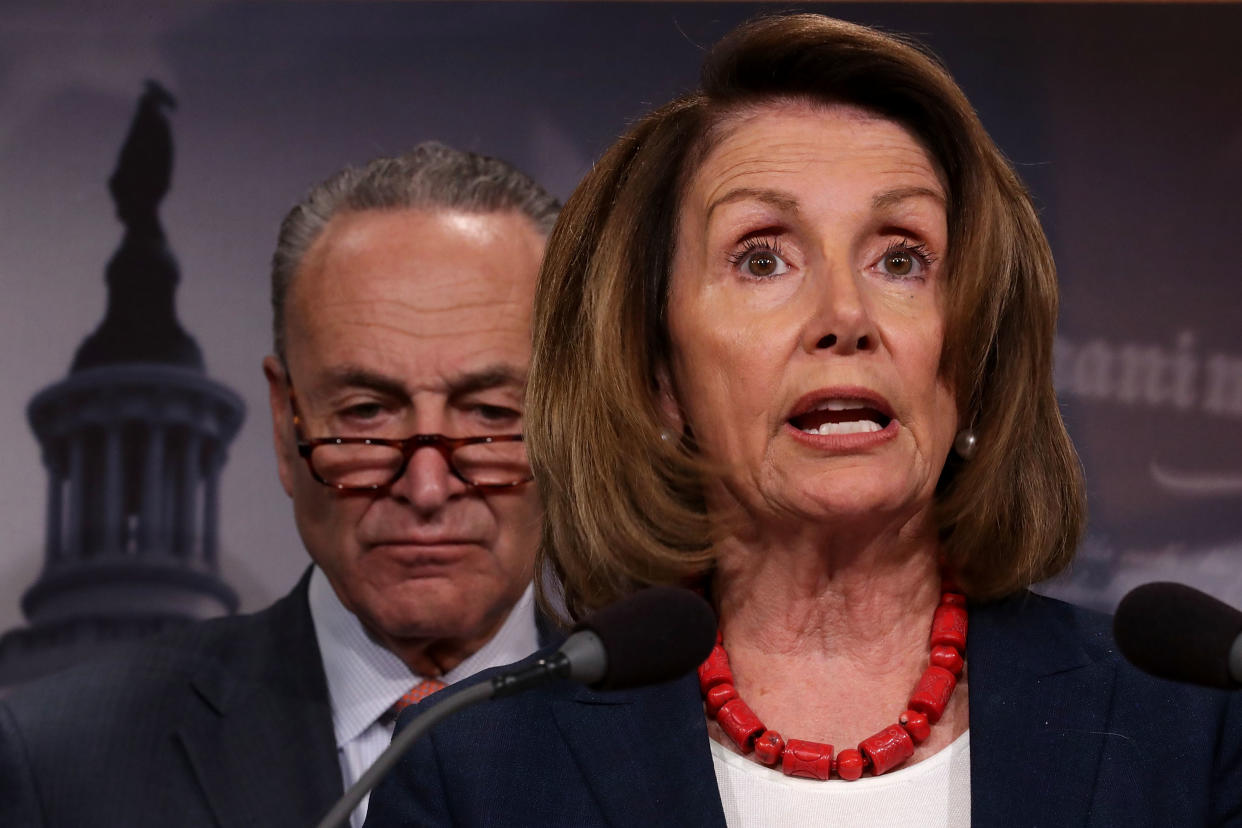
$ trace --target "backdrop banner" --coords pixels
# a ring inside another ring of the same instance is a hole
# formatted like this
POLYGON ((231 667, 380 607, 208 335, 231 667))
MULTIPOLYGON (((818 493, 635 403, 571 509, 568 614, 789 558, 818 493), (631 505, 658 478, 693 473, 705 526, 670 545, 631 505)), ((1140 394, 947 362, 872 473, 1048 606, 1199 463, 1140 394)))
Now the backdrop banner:
MULTIPOLYGON (((176 300, 180 322, 200 345, 210 377, 237 392, 249 412, 219 481, 219 545, 223 576, 250 611, 286 592, 307 562, 276 475, 260 360, 270 348, 267 266, 280 218, 311 184, 338 168, 432 139, 507 158, 565 197, 595 158, 641 113, 693 87, 703 50, 740 21, 774 7, 733 3, 124 3, 105 10, 69 3, 17 0, 0 17, 0 333, 0 420, 8 425, 0 484, 0 631, 22 623, 18 601, 43 566, 48 477, 25 408, 38 391, 65 378, 75 350, 105 313, 104 265, 122 236, 105 186, 146 78, 158 80, 178 102, 168 114, 176 148, 172 187, 160 215, 181 274, 176 300)), ((918 37, 943 58, 1036 198, 1059 265, 1063 304, 1056 350, 1056 390, 1086 470, 1091 517, 1089 531, 1072 571, 1042 589, 1106 610, 1137 583, 1164 578, 1186 582, 1242 605, 1242 296, 1242 108, 1235 105, 1242 75, 1236 59, 1242 7, 1222 4, 896 4, 809 6, 815 10, 918 37)))

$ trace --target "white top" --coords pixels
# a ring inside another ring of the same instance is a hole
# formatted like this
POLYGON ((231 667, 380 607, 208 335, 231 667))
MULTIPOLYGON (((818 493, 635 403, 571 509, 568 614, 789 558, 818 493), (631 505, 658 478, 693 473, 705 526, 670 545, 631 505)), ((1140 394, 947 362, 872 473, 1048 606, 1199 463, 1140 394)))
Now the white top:
MULTIPOLYGON (((421 680, 398 657, 371 638, 357 617, 342 605, 323 572, 315 566, 309 585, 309 608, 327 680, 344 789, 348 789, 389 745, 394 729, 393 721, 379 721, 397 700, 421 680)), ((532 586, 528 586, 495 636, 480 649, 440 678, 448 685, 484 669, 517 661, 532 653, 538 646, 532 586)), ((363 826, 370 795, 366 796, 350 816, 353 828, 363 826)))
POLYGON ((869 828, 967 828, 970 824, 969 731, 965 732, 949 746, 912 766, 896 769, 877 777, 866 776, 854 781, 835 779, 825 781, 790 777, 737 754, 712 740, 710 746, 728 828, 748 828, 755 826, 865 826, 869 828))

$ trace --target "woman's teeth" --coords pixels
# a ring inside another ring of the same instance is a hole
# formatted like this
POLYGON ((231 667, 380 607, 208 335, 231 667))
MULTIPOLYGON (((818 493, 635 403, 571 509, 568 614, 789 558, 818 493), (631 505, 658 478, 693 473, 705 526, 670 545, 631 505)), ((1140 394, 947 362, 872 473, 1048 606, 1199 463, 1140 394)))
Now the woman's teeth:
POLYGON ((872 420, 854 420, 856 421, 832 422, 825 422, 816 427, 799 429, 806 433, 818 435, 839 434, 849 434, 882 431, 880 424, 872 420))
POLYGON ((811 409, 789 419, 792 425, 805 433, 818 435, 870 433, 883 430, 889 424, 890 418, 864 402, 851 400, 825 400, 820 402, 811 409))

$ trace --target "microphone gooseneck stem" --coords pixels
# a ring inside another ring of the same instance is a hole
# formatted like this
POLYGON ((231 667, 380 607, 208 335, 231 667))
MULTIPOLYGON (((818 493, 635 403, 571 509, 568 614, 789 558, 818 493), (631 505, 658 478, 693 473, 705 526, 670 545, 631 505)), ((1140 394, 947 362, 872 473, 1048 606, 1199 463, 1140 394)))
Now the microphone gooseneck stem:
POLYGON ((523 692, 555 678, 568 678, 570 674, 570 658, 564 653, 559 651, 545 658, 541 658, 519 672, 501 674, 492 678, 490 685, 493 698, 500 698, 523 692))
POLYGON ((433 726, 461 709, 491 698, 493 694, 492 683, 484 682, 469 687, 450 696, 419 715, 404 728, 396 732, 390 744, 374 763, 367 769, 317 825, 317 828, 336 828, 345 824, 356 806, 400 758, 411 744, 433 726))
POLYGON ((427 709, 395 733, 389 746, 349 789, 318 824, 316 828, 337 828, 345 823, 358 803, 376 786, 414 741, 435 725, 464 708, 489 699, 510 696, 557 679, 566 679, 604 689, 639 687, 672 679, 693 670, 707 655, 715 639, 715 617, 704 599, 685 590, 666 587, 644 589, 581 623, 556 652, 512 672, 502 673, 453 693, 427 709), (691 646, 669 646, 668 630, 678 630, 691 646), (652 652, 661 657, 648 658, 652 652))

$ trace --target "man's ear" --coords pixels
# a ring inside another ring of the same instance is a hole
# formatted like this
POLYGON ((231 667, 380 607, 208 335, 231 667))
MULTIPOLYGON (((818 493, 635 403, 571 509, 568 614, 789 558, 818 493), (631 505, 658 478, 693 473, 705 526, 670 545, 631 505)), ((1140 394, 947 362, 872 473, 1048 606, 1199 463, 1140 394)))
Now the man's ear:
POLYGON ((655 376, 657 387, 657 395, 663 427, 670 435, 679 439, 684 432, 685 426, 685 421, 667 365, 659 363, 655 370, 655 376))
POLYGON ((274 446, 280 480, 285 491, 291 498, 293 493, 294 465, 298 460, 294 441, 289 384, 286 370, 281 360, 272 354, 263 359, 262 366, 269 390, 269 402, 272 420, 274 446))

